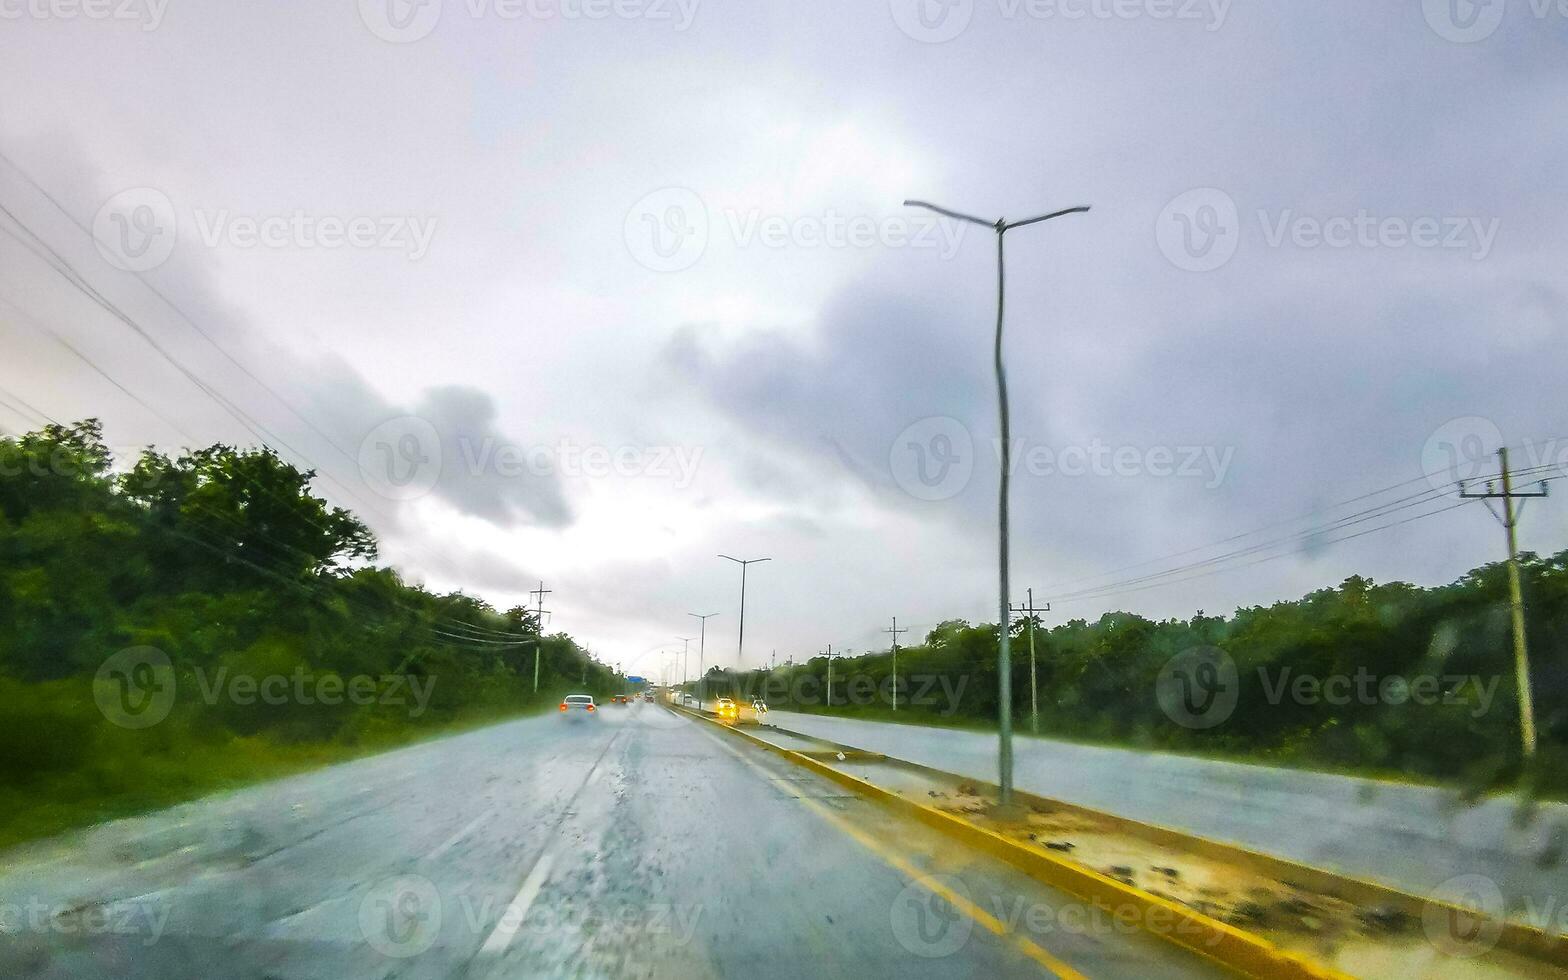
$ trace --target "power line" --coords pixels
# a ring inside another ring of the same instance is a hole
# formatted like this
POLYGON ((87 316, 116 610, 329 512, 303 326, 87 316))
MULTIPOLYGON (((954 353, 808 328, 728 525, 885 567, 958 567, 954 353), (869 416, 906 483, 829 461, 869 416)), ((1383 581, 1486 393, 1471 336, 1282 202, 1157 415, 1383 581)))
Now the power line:
POLYGON ((30 424, 42 424, 46 422, 58 425, 57 421, 42 411, 32 406, 19 396, 0 387, 0 404, 6 407, 30 424))
POLYGON ((1051 597, 1053 601, 1065 601, 1097 593, 1104 589, 1146 582, 1198 568, 1221 563, 1281 545, 1302 540, 1391 513, 1412 506, 1417 506, 1447 492, 1451 487, 1429 489, 1372 507, 1366 510, 1350 514, 1331 522, 1190 563, 1132 578, 1076 591, 1057 594, 1051 597))
MULTIPOLYGON (((353 464, 358 462, 332 438, 279 393, 239 360, 140 271, 132 271, 132 275, 226 359, 252 381, 268 393, 291 413, 353 464)), ((94 236, 91 228, 67 209, 61 202, 1 149, 0 159, 17 173, 64 216, 92 240, 94 236)))
MULTIPOLYGON (((270 441, 278 443, 302 460, 310 473, 319 473, 323 478, 331 481, 356 500, 364 501, 341 481, 322 470, 304 454, 279 437, 236 405, 216 392, 198 376, 175 358, 130 316, 94 288, 66 261, 4 205, 0 203, 0 213, 4 213, 37 243, 37 248, 1 224, 0 229, 21 244, 68 282, 139 335, 170 364, 221 407, 266 446, 270 441), (40 247, 54 257, 53 261, 38 251, 40 247)), ((437 555, 441 562, 454 571, 456 566, 442 556, 437 555)), ((431 554, 415 543, 415 549, 427 555, 431 554)))
MULTIPOLYGON (((1214 568, 1184 577, 1134 586, 1129 588, 1119 588, 1114 585, 1105 587, 1113 590, 1053 600, 1060 602, 1074 602, 1092 599, 1103 599, 1206 577, 1224 572, 1234 571, 1286 557, 1296 552, 1285 551, 1272 555, 1268 555, 1234 566, 1214 568)), ((1406 524, 1452 510, 1465 505, 1466 500, 1400 520, 1362 530, 1353 534, 1324 540, 1318 543, 1325 545, 1338 543, 1406 524)))
MULTIPOLYGON (((390 521, 386 514, 304 453, 295 448, 233 402, 221 395, 171 354, 132 318, 95 288, 62 256, 4 205, 0 203, 0 211, 10 217, 37 245, 25 241, 1 224, 0 228, 96 303, 136 332, 167 361, 263 444, 276 443, 295 455, 312 472, 331 482, 368 512, 390 521), (39 248, 50 253, 46 257, 39 248)), ((169 298, 138 274, 137 278, 225 356, 322 437, 352 464, 358 466, 358 462, 329 436, 236 360, 169 298)), ((441 553, 428 550, 415 540, 409 543, 417 554, 434 560, 456 574, 461 572, 450 559, 441 553)), ((38 190, 90 237, 92 233, 39 186, 38 190)), ((7 158, 8 163, 37 187, 36 183, 7 158)))
MULTIPOLYGON (((1460 484, 1456 482, 1435 487, 1344 516, 1334 521, 1312 527, 1281 537, 1194 562, 1152 573, 1054 596, 1053 600, 1062 602, 1119 595, 1169 583, 1158 581, 1210 566, 1220 566, 1239 558, 1276 548, 1314 539, 1314 543, 1329 544, 1362 536, 1357 534, 1333 538, 1321 537, 1336 531, 1428 503, 1450 492, 1460 484)), ((1521 471, 1521 475, 1552 469, 1548 464, 1521 471)), ((1372 529, 1379 530, 1404 522, 1395 522, 1372 529)), ((1171 581, 1186 581, 1196 576, 1185 576, 1171 581)), ((1256 562, 1232 566, 1236 568, 1248 567, 1256 562)), ((1231 570, 1216 567, 1215 571, 1231 570)))

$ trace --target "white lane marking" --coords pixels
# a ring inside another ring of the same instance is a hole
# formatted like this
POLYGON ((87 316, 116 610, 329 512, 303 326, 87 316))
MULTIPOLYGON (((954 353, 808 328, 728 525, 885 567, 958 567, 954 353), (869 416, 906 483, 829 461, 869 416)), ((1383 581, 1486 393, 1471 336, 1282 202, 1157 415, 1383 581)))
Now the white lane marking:
POLYGON ((437 860, 486 821, 494 815, 495 810, 486 810, 433 851, 426 856, 425 860, 430 861, 437 860))
POLYGON ((553 860, 552 855, 546 854, 539 859, 524 882, 519 892, 502 915, 493 930, 480 949, 480 955, 495 955, 504 951, 521 926, 530 908, 543 886, 550 870, 553 860))

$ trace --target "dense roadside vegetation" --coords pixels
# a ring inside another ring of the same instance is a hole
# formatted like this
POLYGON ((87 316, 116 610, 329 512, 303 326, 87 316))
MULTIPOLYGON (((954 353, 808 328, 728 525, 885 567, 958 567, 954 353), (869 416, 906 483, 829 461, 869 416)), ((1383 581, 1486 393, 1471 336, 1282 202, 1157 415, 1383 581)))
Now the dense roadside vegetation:
POLYGON ((96 421, 0 439, 0 846, 48 833, 547 706, 569 687, 607 694, 614 676, 565 635, 541 636, 537 619, 522 608, 502 612, 464 594, 435 595, 375 565, 377 542, 361 520, 313 495, 310 475, 267 451, 215 446, 171 458, 151 451, 117 471, 96 421), (542 644, 540 694, 533 694, 534 642, 542 644))
MULTIPOLYGON (((1431 588, 1354 578, 1296 600, 1237 610, 1233 615, 1158 621, 1120 612, 1035 630, 1041 734, 1079 740, 1449 783, 1476 792, 1518 784, 1558 798, 1568 791, 1568 551, 1551 557, 1521 556, 1540 748, 1527 773, 1523 765, 1504 564, 1486 565, 1447 585, 1431 588), (1161 672, 1174 657, 1203 647, 1221 649, 1236 666, 1237 698, 1224 720, 1207 729, 1181 725, 1161 706, 1161 672)), ((996 625, 949 621, 936 626, 919 644, 899 649, 900 709, 891 710, 891 658, 887 650, 833 658, 833 704, 826 699, 827 660, 823 656, 766 673, 711 673, 713 692, 763 693, 771 707, 959 727, 994 727, 997 712, 996 625)), ((1018 732, 1029 732, 1029 665, 1027 625, 1014 624, 1013 710, 1018 732)))

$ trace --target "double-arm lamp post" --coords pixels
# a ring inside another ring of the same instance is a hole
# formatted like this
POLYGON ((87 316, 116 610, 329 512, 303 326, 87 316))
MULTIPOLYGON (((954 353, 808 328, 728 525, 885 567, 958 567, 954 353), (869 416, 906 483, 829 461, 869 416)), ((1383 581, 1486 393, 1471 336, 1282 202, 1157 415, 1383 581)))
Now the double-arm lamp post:
POLYGON ((999 562, 1000 594, 998 680, 999 714, 999 775, 1000 801, 1004 806, 1013 803, 1013 754, 1012 750, 1009 571, 1009 526, 1010 420, 1003 352, 1003 338, 1005 283, 1004 238, 1007 231, 1071 214, 1088 212, 1089 206, 1079 206, 1011 222, 1001 218, 990 220, 950 210, 925 201, 905 200, 906 206, 923 208, 956 220, 968 222, 992 229, 996 233, 998 290, 996 326, 994 344, 994 362, 1000 417, 999 562))

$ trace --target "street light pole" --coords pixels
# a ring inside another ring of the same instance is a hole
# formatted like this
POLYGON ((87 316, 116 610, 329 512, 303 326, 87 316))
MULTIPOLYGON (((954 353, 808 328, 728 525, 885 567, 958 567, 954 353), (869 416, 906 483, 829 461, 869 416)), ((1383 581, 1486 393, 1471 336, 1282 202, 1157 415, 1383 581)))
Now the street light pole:
POLYGON ((683 660, 682 673, 683 683, 687 683, 689 676, 689 640, 693 638, 685 637, 676 637, 683 641, 683 660))
POLYGON ((1012 804, 1013 786, 1013 755, 1012 748, 1009 571, 1009 533, 1010 419, 1003 351, 1005 284, 1004 238, 1006 231, 1070 214, 1088 212, 1089 206, 1078 206, 1012 222, 999 218, 993 221, 953 211, 924 201, 906 199, 905 206, 923 208, 951 218, 991 228, 996 233, 998 286, 997 313, 994 346, 994 367, 997 385, 1001 439, 998 531, 999 535, 999 647, 998 666, 999 726, 999 776, 1000 804, 1012 804))
POLYGON ((717 556, 741 565, 742 573, 737 650, 737 669, 741 666, 743 654, 744 618, 746 575, 747 568, 750 564, 768 561, 772 559, 767 557, 744 560, 721 554, 717 556))
POLYGON ((701 711, 705 685, 705 631, 706 619, 718 614, 702 614, 688 613, 688 615, 700 620, 698 693, 699 709, 701 711))

